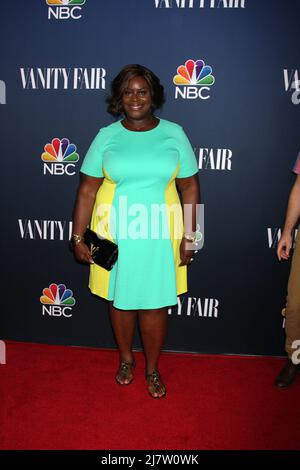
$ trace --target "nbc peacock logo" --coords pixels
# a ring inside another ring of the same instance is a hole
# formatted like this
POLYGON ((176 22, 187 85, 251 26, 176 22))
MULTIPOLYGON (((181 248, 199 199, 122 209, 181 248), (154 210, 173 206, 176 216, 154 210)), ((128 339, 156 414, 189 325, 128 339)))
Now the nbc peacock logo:
POLYGON ((208 65, 201 59, 195 61, 189 58, 184 65, 180 65, 177 69, 177 74, 173 78, 173 83, 176 85, 175 90, 175 100, 179 97, 186 99, 207 99, 211 96, 209 94, 210 88, 215 82, 215 78, 212 74, 212 67, 208 65))
POLYGON ((43 173, 44 175, 48 173, 52 175, 65 175, 71 176, 75 174, 75 163, 79 161, 79 156, 77 152, 77 148, 75 144, 71 143, 69 139, 65 138, 60 139, 56 137, 57 138, 52 139, 51 143, 47 143, 44 148, 45 151, 42 153, 41 158, 44 163, 43 168, 43 173))
POLYGON ((82 5, 84 4, 86 0, 46 0, 47 4, 50 5, 60 6, 69 5, 67 6, 76 5, 82 5))
POLYGON ((40 298, 40 301, 43 306, 42 311, 43 316, 47 315, 51 317, 63 316, 68 318, 72 316, 72 308, 75 304, 75 300, 73 296, 73 292, 71 289, 67 289, 65 284, 61 284, 51 283, 48 287, 43 289, 43 294, 40 298))
POLYGON ((82 18, 81 11, 81 5, 85 4, 86 0, 46 0, 48 7, 48 19, 52 18, 62 20, 68 19, 72 19, 76 20, 82 18))

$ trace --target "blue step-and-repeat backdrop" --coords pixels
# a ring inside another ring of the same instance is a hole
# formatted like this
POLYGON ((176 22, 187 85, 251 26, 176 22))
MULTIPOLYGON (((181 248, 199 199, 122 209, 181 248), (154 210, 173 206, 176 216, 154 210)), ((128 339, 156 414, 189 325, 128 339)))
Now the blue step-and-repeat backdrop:
MULTIPOLYGON (((181 124, 192 143, 198 163, 202 199, 205 209, 205 244, 188 270, 189 292, 179 297, 177 306, 169 310, 169 331, 165 349, 209 353, 284 355, 283 309, 290 262, 277 262, 276 247, 284 219, 288 196, 294 177, 291 171, 300 146, 299 137, 300 95, 298 79, 300 71, 299 38, 300 1, 295 0, 49 0, 17 0, 1 3, 0 34, 2 46, 0 76, 1 153, 1 263, 2 267, 1 338, 44 343, 106 347, 115 347, 106 301, 91 294, 88 288, 89 267, 76 262, 67 246, 72 229, 72 212, 79 179, 79 168, 90 143, 100 128, 113 122, 114 118, 107 113, 105 100, 110 92, 110 83, 125 64, 138 63, 150 68, 160 79, 165 88, 166 104, 156 115, 181 124), (192 72, 196 61, 204 61, 212 78, 199 84, 194 83, 192 72), (58 284, 64 284, 65 294, 52 298, 58 284), (68 146, 68 160, 63 158, 63 151, 68 146)), ((137 331, 134 346, 141 347, 137 331)))

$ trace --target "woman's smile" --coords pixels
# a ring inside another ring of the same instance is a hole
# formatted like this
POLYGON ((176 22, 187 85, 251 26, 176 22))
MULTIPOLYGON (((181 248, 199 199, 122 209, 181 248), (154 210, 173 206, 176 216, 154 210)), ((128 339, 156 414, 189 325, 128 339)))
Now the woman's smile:
POLYGON ((128 105, 130 109, 134 110, 135 111, 139 110, 143 108, 143 105, 128 105))

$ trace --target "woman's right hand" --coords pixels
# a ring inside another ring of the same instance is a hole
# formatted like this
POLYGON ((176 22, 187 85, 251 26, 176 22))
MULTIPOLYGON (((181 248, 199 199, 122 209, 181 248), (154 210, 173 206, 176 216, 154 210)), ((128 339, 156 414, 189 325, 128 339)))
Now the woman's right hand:
POLYGON ((81 241, 75 245, 73 249, 75 257, 77 261, 86 263, 90 264, 94 264, 94 262, 92 258, 91 253, 87 245, 82 241, 81 241))

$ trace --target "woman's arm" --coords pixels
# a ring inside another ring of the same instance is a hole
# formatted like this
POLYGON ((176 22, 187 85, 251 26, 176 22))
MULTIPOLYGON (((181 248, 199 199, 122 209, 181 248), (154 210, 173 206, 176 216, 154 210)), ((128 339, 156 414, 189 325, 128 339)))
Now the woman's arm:
MULTIPOLYGON (((190 231, 195 232, 197 227, 197 204, 200 204, 200 186, 198 176, 197 174, 190 177, 184 178, 177 178, 175 181, 181 197, 181 202, 183 209, 184 221, 184 225, 185 231, 190 231), (191 211, 185 209, 186 204, 191 206, 191 211), (190 213, 191 215, 191 221, 190 218, 190 213)), ((193 250, 188 250, 187 247, 190 242, 183 238, 180 246, 181 262, 180 266, 183 265, 188 264, 190 260, 193 255, 193 250)))
POLYGON ((278 244, 277 255, 279 260, 284 259, 288 259, 289 257, 291 242, 292 238, 291 233, 298 220, 300 216, 300 176, 298 174, 290 193, 283 232, 278 244))
MULTIPOLYGON (((80 173, 80 183, 77 191, 75 203, 73 211, 73 227, 72 234, 83 236, 88 224, 89 224, 97 193, 104 179, 102 178, 93 177, 80 173)), ((93 262, 88 247, 82 241, 74 246, 74 252, 78 261, 93 262)))

